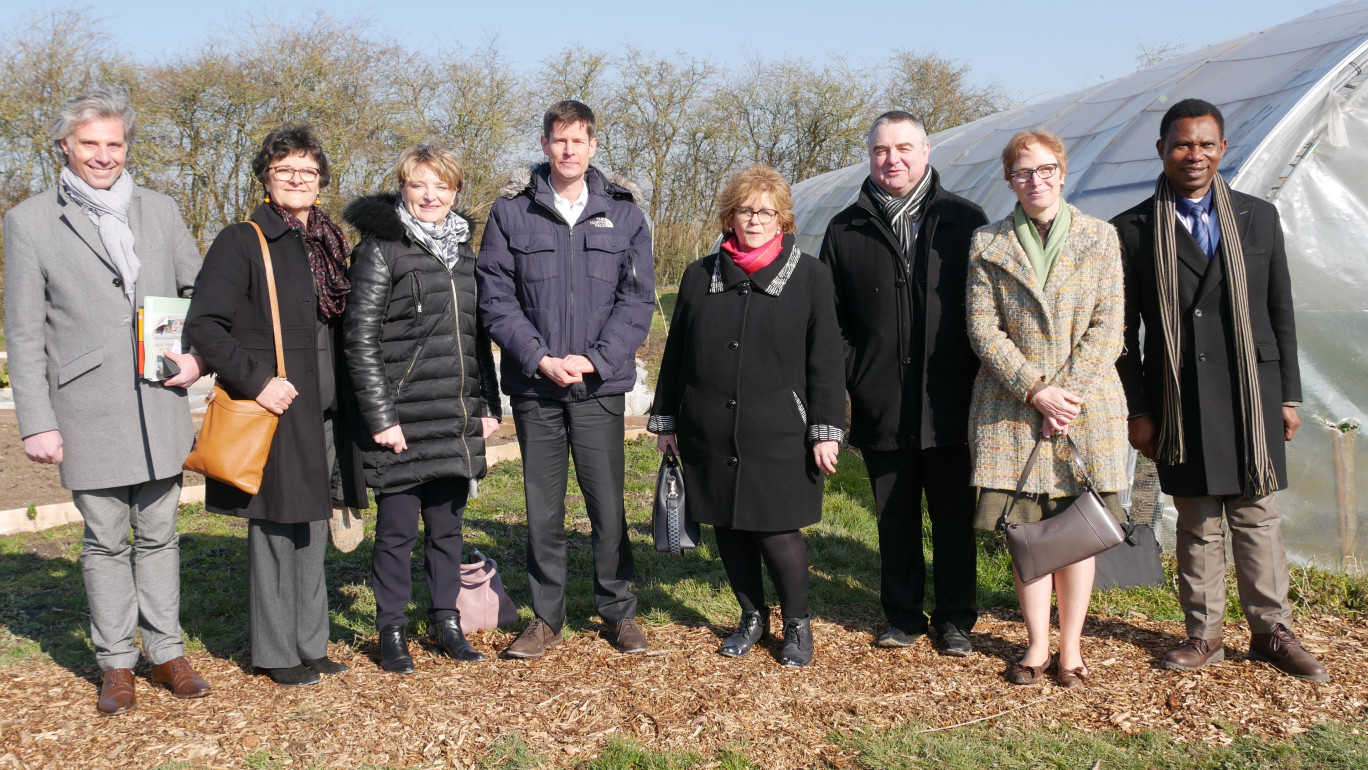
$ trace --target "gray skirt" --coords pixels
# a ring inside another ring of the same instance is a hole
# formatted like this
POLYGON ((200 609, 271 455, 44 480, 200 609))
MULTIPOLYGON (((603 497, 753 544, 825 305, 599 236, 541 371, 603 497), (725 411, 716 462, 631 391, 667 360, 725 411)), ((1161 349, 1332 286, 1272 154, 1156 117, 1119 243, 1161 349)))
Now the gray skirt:
MULTIPOLYGON (((1030 523, 1050 518, 1065 510, 1078 496, 1051 497, 1046 493, 1023 493, 1018 498, 1007 523, 1030 523)), ((1013 490, 980 489, 974 519, 974 528, 990 532, 995 529, 997 522, 1013 495, 1013 490)), ((1101 499, 1118 523, 1125 523, 1126 517, 1117 492, 1098 492, 1101 499)))

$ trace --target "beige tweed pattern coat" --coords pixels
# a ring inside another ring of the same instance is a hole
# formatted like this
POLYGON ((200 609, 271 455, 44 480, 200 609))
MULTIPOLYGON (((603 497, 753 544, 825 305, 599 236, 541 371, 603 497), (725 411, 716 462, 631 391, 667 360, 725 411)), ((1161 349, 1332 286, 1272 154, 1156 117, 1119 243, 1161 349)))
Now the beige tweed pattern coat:
MULTIPOLYGON (((968 337, 982 364, 974 384, 969 426, 974 486, 1013 490, 1039 434, 1043 416, 1025 400, 1032 386, 1041 379, 1079 395, 1084 402, 1079 416, 1068 429, 1085 456, 1089 472, 1098 491, 1119 491, 1126 483, 1124 464, 1127 452, 1126 403, 1115 363, 1123 347, 1124 297, 1122 266, 1118 238, 1113 225, 1085 215, 1070 205, 1073 218, 1067 242, 1043 289, 1015 234, 1011 216, 976 230, 971 243, 967 293, 968 337)), ((1084 485, 1072 469, 1064 437, 1048 439, 1024 491, 1058 498, 1082 493, 1084 485)))

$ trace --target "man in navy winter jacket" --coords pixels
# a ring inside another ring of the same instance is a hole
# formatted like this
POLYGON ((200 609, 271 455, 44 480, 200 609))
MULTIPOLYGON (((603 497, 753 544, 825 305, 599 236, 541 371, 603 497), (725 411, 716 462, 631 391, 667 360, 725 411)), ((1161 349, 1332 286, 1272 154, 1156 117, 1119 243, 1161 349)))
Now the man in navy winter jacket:
POLYGON ((503 653, 512 658, 532 658, 559 643, 565 618, 566 542, 564 522, 569 453, 573 453, 577 475, 592 527, 596 609, 608 627, 606 636, 622 653, 644 653, 648 643, 635 619, 636 599, 629 589, 633 563, 626 527, 623 488, 625 461, 623 446, 625 395, 635 385, 635 353, 647 336, 653 309, 654 285, 650 230, 632 192, 589 165, 597 146, 593 111, 578 101, 554 103, 544 116, 541 146, 549 161, 530 170, 526 179, 514 179, 492 206, 477 263, 481 322, 501 351, 501 385, 510 398, 523 461, 528 520, 527 561, 535 619, 503 653))

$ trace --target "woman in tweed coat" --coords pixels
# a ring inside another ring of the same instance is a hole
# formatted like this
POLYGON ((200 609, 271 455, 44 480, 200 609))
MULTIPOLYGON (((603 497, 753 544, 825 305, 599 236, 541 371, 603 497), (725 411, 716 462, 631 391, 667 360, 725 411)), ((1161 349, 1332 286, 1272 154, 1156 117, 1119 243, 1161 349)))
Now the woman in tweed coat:
MULTIPOLYGON (((1019 132, 1002 153, 1004 175, 1020 199, 1011 216, 977 230, 972 241, 967 292, 968 335, 982 363, 974 385, 969 429, 974 484, 981 489, 975 526, 991 530, 1010 499, 1038 434, 1047 438, 1013 513, 1012 521, 1039 521, 1065 509, 1085 488, 1070 464, 1065 433, 1080 447, 1093 482, 1110 509, 1119 514, 1116 492, 1125 485, 1126 406, 1115 364, 1123 344, 1123 282, 1118 239, 1113 227, 1068 205, 1060 195, 1066 176, 1067 153, 1061 140, 1050 132, 1019 132)), ((1081 657, 1080 638, 1095 572, 1092 558, 1016 587, 1030 642, 1024 657, 1008 669, 1008 679, 1017 684, 1037 683, 1050 664, 1049 625, 1051 592, 1058 595, 1060 634, 1057 678, 1066 687, 1087 683, 1088 670, 1081 657)))

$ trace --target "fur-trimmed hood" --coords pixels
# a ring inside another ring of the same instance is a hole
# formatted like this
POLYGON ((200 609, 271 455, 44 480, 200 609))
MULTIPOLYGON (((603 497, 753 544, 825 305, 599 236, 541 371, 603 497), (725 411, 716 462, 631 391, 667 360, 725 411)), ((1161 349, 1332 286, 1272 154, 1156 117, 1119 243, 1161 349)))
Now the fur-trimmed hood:
MULTIPOLYGON (((356 198, 346 206, 343 212, 343 219, 359 231, 361 238, 373 238, 386 241, 410 241, 407 231, 396 209, 401 197, 396 193, 381 193, 356 198)), ((476 223, 466 210, 454 209, 455 213, 467 222, 473 232, 476 223)))
MULTIPOLYGON (((640 207, 644 199, 641 189, 634 181, 627 177, 613 172, 605 172, 591 164, 586 173, 586 180, 591 182, 591 193, 596 191, 592 181, 596 176, 603 192, 611 198, 630 201, 640 207)), ((512 198, 522 193, 535 194, 534 174, 544 172, 549 173, 549 163, 543 161, 517 169, 511 175, 500 192, 501 197, 512 198)))

